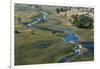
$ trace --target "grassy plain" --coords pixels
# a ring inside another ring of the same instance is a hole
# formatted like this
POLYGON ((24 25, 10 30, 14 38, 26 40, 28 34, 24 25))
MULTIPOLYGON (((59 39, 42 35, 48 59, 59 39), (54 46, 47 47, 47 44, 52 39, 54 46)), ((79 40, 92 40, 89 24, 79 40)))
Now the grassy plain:
MULTIPOLYGON (((55 10, 55 9, 59 7, 49 6, 41 6, 42 10, 44 10, 49 13, 47 21, 38 23, 33 26, 38 28, 34 29, 32 27, 28 27, 23 24, 26 23, 30 23, 33 19, 34 18, 40 16, 41 14, 40 12, 41 10, 35 8, 31 8, 26 6, 27 7, 26 9, 24 5, 25 10, 23 11, 22 9, 21 11, 21 7, 23 8, 23 6, 19 7, 16 7, 16 4, 15 7, 15 30, 19 31, 21 33, 15 33, 15 65, 19 65, 34 64, 50 63, 54 63, 58 62, 58 61, 69 53, 73 51, 74 44, 66 43, 62 40, 63 36, 67 35, 67 33, 63 33, 59 32, 53 33, 53 31, 58 30, 62 31, 62 30, 66 29, 70 29, 77 33, 79 35, 80 39, 79 41, 81 42, 88 41, 93 41, 93 29, 88 29, 90 30, 84 29, 80 29, 72 25, 70 21, 69 20, 72 13, 75 14, 81 14, 77 11, 74 11, 77 13, 73 13, 74 10, 65 12, 63 13, 57 14, 55 10), (47 30, 40 29, 40 27, 53 29, 51 31, 47 31, 47 30), (69 14, 66 16, 64 16, 64 13, 69 14), (22 18, 21 19, 19 22, 18 18, 22 18)), ((79 58, 71 61, 83 61, 88 60, 89 57, 91 61, 92 59, 93 61, 93 55, 89 55, 91 56, 84 55, 84 56, 77 57, 79 58)))

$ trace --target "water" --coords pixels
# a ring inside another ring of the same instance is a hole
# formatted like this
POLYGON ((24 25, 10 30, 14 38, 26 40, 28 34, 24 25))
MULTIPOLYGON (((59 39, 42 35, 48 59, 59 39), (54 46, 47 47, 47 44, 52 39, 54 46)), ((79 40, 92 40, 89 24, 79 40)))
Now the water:
MULTIPOLYGON (((66 34, 68 35, 64 36, 64 40, 65 42, 69 42, 77 45, 76 47, 79 48, 77 47, 81 45, 79 45, 81 43, 78 42, 74 42, 80 39, 79 38, 78 35, 74 32, 70 30, 66 30, 68 29, 64 30, 64 32, 68 33, 66 34)), ((84 42, 82 45, 84 46, 82 47, 88 48, 92 48, 93 50, 94 46, 94 42, 84 42)))
MULTIPOLYGON (((82 45, 78 42, 76 41, 80 39, 79 38, 78 35, 74 32, 70 30, 64 30, 65 33, 67 33, 67 35, 63 37, 65 38, 63 38, 65 42, 69 42, 76 45, 77 46, 73 48, 74 51, 72 55, 68 56, 66 56, 59 61, 58 62, 58 63, 67 62, 71 61, 72 58, 75 58, 75 56, 79 56, 81 51, 80 48, 82 48, 82 45)), ((94 43, 92 42, 86 42, 82 44, 84 45, 83 46, 86 48, 91 49, 91 48, 94 49, 94 43)))
POLYGON ((35 17, 31 23, 27 24, 27 26, 32 26, 37 23, 46 21, 47 19, 48 13, 43 11, 41 12, 42 14, 42 16, 36 18, 35 17))
POLYGON ((94 49, 94 42, 86 42, 82 44, 84 45, 83 46, 86 48, 90 49, 94 49))
POLYGON ((36 46, 36 48, 46 48, 50 45, 46 44, 43 44, 36 46))
POLYGON ((64 32, 68 33, 66 34, 68 35, 64 36, 64 41, 67 42, 79 40, 78 36, 77 35, 77 34, 70 30, 66 30, 68 29, 64 30, 64 32))

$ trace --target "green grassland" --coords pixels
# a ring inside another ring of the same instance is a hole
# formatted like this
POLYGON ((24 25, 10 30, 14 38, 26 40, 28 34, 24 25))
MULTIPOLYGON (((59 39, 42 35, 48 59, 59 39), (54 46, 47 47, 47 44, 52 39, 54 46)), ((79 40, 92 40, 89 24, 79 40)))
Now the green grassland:
POLYGON ((34 30, 34 34, 29 33, 25 32, 24 32, 20 34, 15 34, 15 59, 16 63, 14 64, 18 65, 29 64, 33 64, 48 63, 53 63, 58 61, 67 54, 71 52, 74 45, 67 43, 64 42, 61 37, 59 37, 55 35, 50 32, 41 30, 34 30), (47 46, 46 48, 41 48, 41 46, 39 46, 44 44, 48 45, 47 46))
MULTIPOLYGON (((34 29, 30 27, 25 26, 24 23, 29 23, 33 20, 32 19, 41 15, 40 10, 35 8, 30 8, 26 6, 27 7, 26 9, 24 5, 25 10, 24 11, 19 9, 19 7, 15 7, 15 30, 19 31, 21 33, 15 33, 15 65, 19 65, 34 64, 51 63, 55 63, 57 62, 69 53, 73 51, 72 50, 75 45, 69 43, 65 43, 62 38, 66 35, 67 35, 67 33, 63 33, 59 32, 54 33, 51 31, 44 30, 39 28, 39 27, 43 27, 56 29, 61 31, 65 29, 70 29, 74 31, 78 34, 80 38, 80 42, 89 41, 93 41, 93 29, 88 29, 90 30, 84 29, 80 29, 72 25, 68 19, 71 16, 63 16, 63 13, 59 14, 56 14, 55 9, 56 8, 58 7, 41 6, 42 8, 43 9, 49 13, 48 18, 48 20, 47 21, 38 23, 34 25, 38 29, 34 29), (22 18, 21 19, 19 22, 18 18, 22 18), (58 36, 59 35, 61 36, 58 36)), ((93 60, 93 55, 89 56, 85 55, 84 56, 80 57, 82 56, 78 57, 79 58, 81 59, 71 60, 74 61, 80 61, 84 60, 82 59, 83 57, 85 61, 86 60, 89 58, 91 59, 89 60, 93 60)))
MULTIPOLYGON (((49 63, 53 63, 58 61, 67 54, 71 52, 74 45, 67 43, 65 43, 62 39, 63 36, 67 34, 66 33, 62 33, 64 34, 58 32, 54 34, 53 35, 52 31, 47 31, 39 29, 34 30, 31 28, 29 28, 22 24, 25 22, 31 22, 32 18, 31 20, 31 16, 35 15, 34 16, 34 17, 38 15, 40 15, 40 13, 35 11, 35 10, 30 11, 31 12, 33 13, 29 13, 29 11, 27 11, 23 11, 25 12, 18 10, 20 11, 15 11, 15 16, 19 17, 20 18, 24 18, 28 16, 30 17, 30 18, 23 20, 22 20, 19 24, 17 19, 16 18, 15 25, 15 30, 17 30, 21 33, 17 34, 15 34, 15 65, 19 65, 32 64, 49 63), (38 46, 43 44, 46 44, 47 46, 46 48, 42 48, 38 46), (61 35, 62 36, 57 36, 57 35, 61 35)), ((49 25, 48 23, 38 23, 40 24, 36 24, 36 26, 40 26, 45 27, 49 25)))

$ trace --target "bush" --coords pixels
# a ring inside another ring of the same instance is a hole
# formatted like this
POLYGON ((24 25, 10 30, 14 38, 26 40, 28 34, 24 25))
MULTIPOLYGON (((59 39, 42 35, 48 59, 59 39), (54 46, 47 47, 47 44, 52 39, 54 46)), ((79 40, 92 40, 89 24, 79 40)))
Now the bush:
POLYGON ((93 28, 93 18, 86 15, 78 15, 80 16, 76 15, 73 15, 72 18, 74 19, 72 23, 76 26, 80 28, 89 28, 89 29, 93 28))

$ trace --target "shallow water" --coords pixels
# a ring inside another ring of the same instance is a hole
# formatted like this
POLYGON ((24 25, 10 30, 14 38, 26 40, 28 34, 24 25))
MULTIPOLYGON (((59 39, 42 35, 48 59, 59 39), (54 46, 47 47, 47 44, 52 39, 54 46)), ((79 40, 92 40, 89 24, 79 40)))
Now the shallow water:
POLYGON ((77 34, 70 30, 67 30, 67 29, 63 31, 68 34, 65 36, 64 37, 64 41, 67 42, 78 40, 80 39, 78 38, 77 34))
POLYGON ((94 49, 94 42, 84 42, 83 45, 84 47, 90 49, 94 49))

